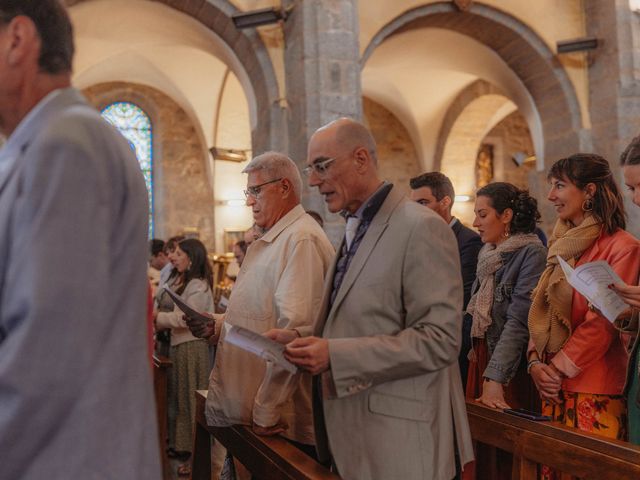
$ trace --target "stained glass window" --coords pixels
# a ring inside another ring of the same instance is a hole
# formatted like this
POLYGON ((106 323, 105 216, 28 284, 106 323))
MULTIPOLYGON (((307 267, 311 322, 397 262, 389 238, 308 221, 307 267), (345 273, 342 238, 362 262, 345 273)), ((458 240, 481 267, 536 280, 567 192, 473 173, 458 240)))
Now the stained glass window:
POLYGON ((125 102, 116 102, 103 109, 101 113, 104 118, 118 129, 127 140, 135 153, 144 176, 148 193, 149 203, 149 238, 153 238, 153 178, 152 169, 153 165, 152 132, 152 126, 149 116, 139 107, 133 103, 125 102))

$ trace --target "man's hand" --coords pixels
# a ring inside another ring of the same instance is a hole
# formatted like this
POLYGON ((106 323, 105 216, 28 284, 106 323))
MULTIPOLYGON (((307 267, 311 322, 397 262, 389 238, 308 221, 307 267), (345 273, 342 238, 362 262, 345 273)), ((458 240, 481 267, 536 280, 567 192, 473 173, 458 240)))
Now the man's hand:
POLYGON ((640 308, 640 286, 627 285, 623 283, 617 283, 609 287, 619 295, 620 295, 625 302, 631 306, 636 308, 640 308))
POLYGON ((561 390, 562 382, 562 376, 557 369, 550 365, 542 363, 531 366, 530 371, 531 376, 542 399, 556 404, 561 403, 559 395, 561 390))
POLYGON ((285 345, 300 337, 296 330, 288 329, 271 329, 266 332, 262 335, 272 340, 285 345))
POLYGON ((253 432, 258 435, 263 436, 271 436, 280 434, 285 432, 288 428, 288 424, 284 422, 280 422, 273 426, 267 427, 263 427, 253 422, 252 427, 253 432))
POLYGON ((208 340, 209 340, 214 336, 215 332, 215 321, 211 315, 207 313, 203 313, 201 314, 211 319, 210 321, 205 323, 198 319, 193 319, 187 315, 183 315, 183 320, 185 321, 191 332, 194 336, 208 340))
POLYGON ((316 375, 328 370, 330 362, 329 353, 329 345, 328 340, 316 337, 306 337, 295 339, 287 345, 284 353, 287 360, 313 375, 316 375))

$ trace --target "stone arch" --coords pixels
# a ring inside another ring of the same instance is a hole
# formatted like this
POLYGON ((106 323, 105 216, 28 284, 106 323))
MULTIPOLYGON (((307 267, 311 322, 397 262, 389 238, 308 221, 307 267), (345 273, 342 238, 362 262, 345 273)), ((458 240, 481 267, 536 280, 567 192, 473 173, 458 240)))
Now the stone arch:
POLYGON ((156 212, 162 212, 161 216, 156 215, 154 219, 156 227, 155 234, 158 238, 166 238, 181 233, 187 228, 196 227, 204 244, 213 252, 215 245, 214 213, 211 207, 214 198, 210 180, 211 173, 209 169, 208 154, 203 134, 197 121, 174 100, 164 93, 152 87, 128 82, 108 82, 90 86, 82 91, 94 106, 100 110, 112 103, 119 101, 130 102, 140 107, 150 118, 154 132, 153 139, 154 168, 153 175, 156 212))
MULTIPOLYGON (((581 135, 583 125, 579 103, 573 86, 566 72, 546 43, 530 28, 515 17, 482 3, 474 2, 467 12, 460 12, 452 2, 437 2, 409 10, 388 23, 374 36, 364 52, 361 61, 363 67, 376 48, 392 35, 412 30, 431 27, 451 30, 474 39, 494 51, 518 77, 528 92, 536 109, 540 124, 540 139, 535 133, 535 119, 528 118, 534 138, 537 158, 542 162, 569 154, 581 149, 588 139, 581 135)), ((544 163, 537 166, 542 169, 544 163)))
MULTIPOLYGON (((285 117, 279 102, 280 94, 274 69, 265 45, 255 29, 238 30, 231 19, 231 15, 239 10, 228 0, 216 0, 215 5, 207 0, 154 0, 192 17, 204 25, 223 41, 230 53, 228 60, 243 86, 250 104, 252 137, 252 150, 257 153, 269 150, 284 150, 285 140, 281 133, 285 123, 285 117)), ((65 0, 68 7, 92 0, 65 0)))
MULTIPOLYGON (((478 145, 486 133, 501 120, 515 109, 508 109, 508 103, 511 103, 505 93, 499 88, 483 80, 477 80, 460 92, 451 104, 443 120, 438 136, 438 141, 434 157, 434 170, 440 170, 445 160, 444 156, 447 144, 451 142, 451 135, 468 107, 482 97, 493 100, 483 111, 483 116, 479 120, 482 126, 476 125, 478 145), (497 97, 502 98, 500 102, 497 97)), ((473 151, 472 156, 477 153, 473 151)))

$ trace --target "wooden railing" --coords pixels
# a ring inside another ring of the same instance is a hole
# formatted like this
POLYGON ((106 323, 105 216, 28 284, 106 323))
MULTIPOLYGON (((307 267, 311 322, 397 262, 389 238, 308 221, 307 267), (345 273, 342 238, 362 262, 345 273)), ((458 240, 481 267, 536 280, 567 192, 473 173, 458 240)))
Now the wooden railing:
POLYGON ((241 426, 221 428, 207 426, 204 414, 207 391, 196 391, 196 430, 194 436, 194 445, 192 469, 192 480, 211 480, 211 463, 210 459, 211 435, 218 441, 259 480, 339 480, 339 477, 333 474, 281 437, 262 437, 254 434, 251 429, 241 426))
POLYGON ((486 480, 498 478, 496 471, 496 448, 513 454, 511 480, 537 480, 537 464, 542 464, 582 479, 603 480, 607 479, 624 480, 640 480, 640 447, 621 441, 611 440, 562 425, 556 422, 536 422, 513 416, 483 406, 473 401, 467 401, 467 410, 473 439, 477 442, 477 480, 486 480))
MULTIPOLYGON (((538 480, 538 464, 544 464, 552 468, 585 480, 640 480, 640 447, 625 442, 612 440, 564 426, 556 422, 536 422, 513 416, 483 406, 473 401, 467 401, 467 409, 472 435, 477 447, 477 480, 492 480, 499 478, 497 465, 499 455, 495 455, 498 449, 513 454, 511 480, 538 480)), ((204 414, 206 391, 196 391, 196 429, 194 440, 192 480, 211 480, 211 435, 218 441, 259 480, 338 480, 339 476, 333 474, 282 438, 257 436, 248 428, 241 426, 221 428, 207 426, 204 414)))
POLYGON ((159 444, 162 462, 163 480, 168 480, 172 478, 169 461, 166 451, 167 427, 167 397, 168 375, 168 370, 171 365, 171 361, 168 358, 154 354, 153 357, 153 365, 154 387, 159 438, 159 444))

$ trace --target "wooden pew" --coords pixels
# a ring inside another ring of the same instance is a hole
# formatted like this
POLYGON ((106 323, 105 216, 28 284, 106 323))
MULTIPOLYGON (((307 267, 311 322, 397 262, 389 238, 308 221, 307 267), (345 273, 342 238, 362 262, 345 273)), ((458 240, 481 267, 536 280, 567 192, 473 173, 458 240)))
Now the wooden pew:
POLYGON ((158 433, 161 458, 162 462, 163 480, 170 480, 172 477, 170 465, 166 450, 167 446, 166 442, 167 438, 167 397, 168 375, 168 370, 171 366, 171 361, 166 357, 153 353, 153 360, 154 393, 155 393, 157 419, 158 425, 158 433))
POLYGON ((556 422, 536 422, 513 416, 488 408, 473 401, 467 401, 467 410, 473 439, 478 443, 478 471, 477 479, 482 480, 495 478, 495 450, 500 449, 513 454, 512 480, 537 480, 537 465, 542 463, 566 473, 585 479, 602 480, 606 479, 625 480, 640 480, 640 447, 624 442, 608 439, 564 426, 556 422))
POLYGON ((204 411, 207 391, 196 391, 196 430, 194 434, 194 443, 192 467, 192 480, 211 480, 211 463, 210 459, 211 435, 218 441, 257 478, 261 480, 339 480, 339 477, 333 474, 285 440, 279 437, 263 437, 255 435, 250 428, 239 426, 220 428, 207 426, 204 411))

